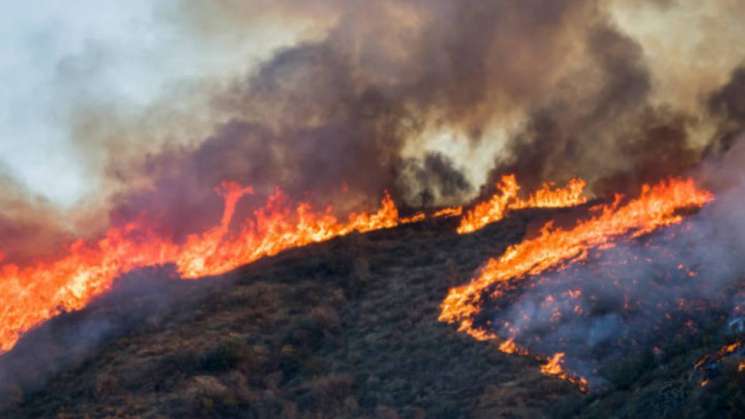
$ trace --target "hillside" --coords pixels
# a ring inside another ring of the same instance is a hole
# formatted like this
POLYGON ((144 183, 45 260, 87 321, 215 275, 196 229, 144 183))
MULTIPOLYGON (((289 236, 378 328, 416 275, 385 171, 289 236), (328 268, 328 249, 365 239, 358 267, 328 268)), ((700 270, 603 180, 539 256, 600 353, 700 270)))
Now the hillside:
POLYGON ((572 217, 573 210, 527 210, 470 235, 460 236, 454 232, 455 220, 436 220, 363 235, 357 234, 282 253, 221 277, 191 282, 175 280, 168 267, 137 271, 120 280, 113 292, 82 312, 61 316, 23 339, 14 351, 0 359, 1 394, 9 406, 1 417, 105 417, 388 418, 605 417, 726 416, 742 410, 744 379, 736 373, 736 364, 726 364, 703 390, 692 375, 695 359, 719 346, 724 338, 714 333, 689 342, 663 360, 649 357, 646 353, 630 354, 608 389, 588 395, 581 394, 573 385, 541 374, 536 361, 499 352, 490 342, 478 342, 437 321, 440 303, 449 288, 468 279, 481 264, 550 218, 572 217))

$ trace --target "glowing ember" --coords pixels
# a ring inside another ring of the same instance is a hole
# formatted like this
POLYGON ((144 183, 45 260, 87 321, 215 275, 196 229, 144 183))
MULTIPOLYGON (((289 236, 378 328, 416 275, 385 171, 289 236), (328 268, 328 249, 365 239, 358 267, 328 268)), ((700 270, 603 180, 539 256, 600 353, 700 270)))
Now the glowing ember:
MULTIPOLYGON (((559 229, 549 223, 543 227, 539 236, 509 247, 501 257, 489 260, 475 278, 467 284, 451 289, 442 304, 439 320, 448 323, 458 324, 458 330, 483 340, 499 338, 494 332, 481 330, 474 324, 476 316, 482 309, 482 295, 489 290, 491 298, 499 298, 509 286, 517 281, 551 270, 559 270, 587 258, 591 249, 607 249, 613 247, 615 240, 625 237, 635 238, 652 232, 662 227, 680 223, 684 218, 679 212, 684 209, 701 207, 714 199, 712 194, 697 187, 692 180, 671 179, 654 186, 645 186, 638 198, 627 201, 617 195, 613 203, 593 208, 591 217, 568 229, 559 229)), ((541 370, 548 373, 561 366, 563 355, 558 354, 541 370)), ((511 338, 499 347, 505 352, 515 353, 517 347, 511 338)), ((587 385, 583 379, 557 373, 552 374, 568 380, 580 386, 587 385)), ((571 297, 582 294, 578 291, 572 291, 571 297)))
POLYGON ((94 298, 109 290, 115 278, 135 268, 159 264, 174 263, 184 279, 222 273, 264 257, 276 254, 286 249, 323 241, 354 232, 363 232, 394 227, 402 223, 421 220, 424 214, 401 220, 397 209, 389 195, 385 195, 378 210, 373 213, 352 213, 345 222, 337 219, 330 208, 322 212, 314 212, 308 203, 290 206, 280 190, 273 194, 264 207, 255 211, 252 217, 244 221, 235 235, 230 232, 236 205, 243 196, 252 193, 252 188, 226 181, 217 190, 226 203, 220 224, 202 233, 191 235, 182 244, 160 237, 142 220, 133 221, 126 225, 108 230, 102 238, 95 242, 78 241, 67 249, 67 254, 56 260, 23 267, 10 264, 0 265, 0 353, 10 350, 23 333, 62 312, 82 309, 94 298))
POLYGON ((498 191, 487 201, 477 205, 463 216, 457 230, 459 234, 464 234, 474 232, 489 224, 503 219, 509 211, 528 208, 555 208, 576 206, 587 202, 587 198, 583 195, 586 182, 580 179, 571 179, 565 188, 556 188, 549 182, 525 199, 518 198, 520 188, 514 175, 505 175, 496 186, 498 191))
MULTIPOLYGON (((732 343, 725 345, 716 352, 714 353, 705 355, 700 358, 693 364, 696 369, 701 369, 705 367, 710 364, 715 363, 719 361, 729 355, 739 350, 743 347, 743 341, 738 340, 732 343)), ((743 370, 738 368, 739 372, 743 370)))

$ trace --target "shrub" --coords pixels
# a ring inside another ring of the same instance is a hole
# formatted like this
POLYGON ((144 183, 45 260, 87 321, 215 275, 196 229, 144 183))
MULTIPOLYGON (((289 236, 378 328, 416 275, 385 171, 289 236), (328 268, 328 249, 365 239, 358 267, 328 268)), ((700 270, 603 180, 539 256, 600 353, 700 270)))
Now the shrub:
POLYGON ((250 347, 244 342, 238 339, 233 339, 222 343, 212 350, 203 355, 200 361, 200 369, 207 372, 221 372, 235 369, 243 360, 247 360, 251 358, 251 354, 250 347))
POLYGON ((332 307, 323 305, 325 306, 317 306, 312 309, 310 313, 310 318, 314 320, 321 328, 329 330, 338 330, 341 326, 341 320, 336 310, 332 307))

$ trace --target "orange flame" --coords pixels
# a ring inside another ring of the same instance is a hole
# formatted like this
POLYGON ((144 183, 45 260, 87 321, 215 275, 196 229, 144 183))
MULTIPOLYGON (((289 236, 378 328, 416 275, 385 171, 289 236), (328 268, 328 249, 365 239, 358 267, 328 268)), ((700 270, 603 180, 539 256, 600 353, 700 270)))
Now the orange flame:
POLYGON ((502 177, 501 181, 496 185, 497 191, 490 199, 477 205, 464 215, 457 230, 460 235, 476 231, 491 223, 501 220, 507 215, 509 211, 528 208, 555 208, 575 206, 588 202, 584 194, 586 182, 580 179, 571 179, 565 188, 556 188, 550 183, 546 183, 537 191, 532 194, 525 200, 518 197, 520 188, 514 175, 507 175, 502 177))
POLYGON ((224 212, 219 224, 205 232, 191 235, 181 244, 157 236, 144 220, 133 221, 124 226, 109 229, 100 240, 93 242, 77 241, 68 248, 66 255, 56 260, 22 267, 11 264, 0 265, 0 354, 13 348, 20 336, 41 323, 62 312, 82 309, 93 299, 109 290, 115 278, 135 268, 159 264, 174 263, 184 279, 223 273, 266 256, 274 255, 286 249, 323 241, 354 232, 363 232, 394 227, 407 220, 402 220, 391 197, 387 194, 383 197, 380 208, 375 213, 352 213, 345 222, 337 219, 329 208, 322 212, 314 212, 309 204, 301 203, 293 208, 287 202, 281 191, 274 192, 264 207, 259 209, 239 227, 239 234, 229 234, 237 202, 244 196, 252 193, 252 189, 232 182, 225 182, 216 190, 224 199, 224 212))
POLYGON ((454 207, 446 208, 439 210, 432 214, 432 218, 443 218, 461 216, 463 211, 463 207, 454 207))
POLYGON ((402 224, 406 224, 420 222, 426 219, 427 215, 423 212, 417 212, 411 216, 402 218, 398 221, 402 224))
POLYGON ((727 356, 733 353, 743 347, 743 341, 738 340, 732 343, 727 344, 722 347, 716 352, 712 354, 708 354, 701 357, 694 363, 694 367, 698 369, 703 367, 706 364, 710 362, 718 361, 727 356))
MULTIPOLYGON (((639 197, 625 203, 619 194, 611 204, 592 208, 593 216, 570 229, 557 229, 550 223, 544 226, 539 236, 509 247, 501 257, 489 260, 476 277, 464 285, 450 289, 441 306, 440 321, 459 325, 458 330, 480 340, 497 339, 494 333, 481 330, 474 326, 474 319, 481 309, 480 300, 482 293, 491 287, 503 285, 545 272, 550 269, 560 269, 568 263, 576 262, 587 258, 590 249, 612 247, 614 240, 625 236, 638 237, 660 228, 681 222, 683 218, 679 211, 686 208, 703 206, 714 199, 712 194, 697 187, 692 180, 671 179, 652 186, 645 185, 639 197)), ((555 371, 563 357, 558 354, 545 368, 545 372, 555 371)), ((517 347, 511 339, 499 346, 504 352, 515 352, 517 347)), ((515 191, 508 177, 503 184, 515 191)), ((497 297, 501 294, 498 287, 491 296, 497 297)), ((572 378, 572 382, 583 385, 580 379, 572 378)), ((573 190, 582 190, 577 185, 573 190)))
POLYGON ((540 367, 541 373, 551 376, 555 376, 561 379, 572 383, 578 386, 582 392, 586 392, 588 388, 588 381, 584 378, 571 375, 564 370, 563 366, 565 354, 560 352, 554 355, 548 362, 540 367))

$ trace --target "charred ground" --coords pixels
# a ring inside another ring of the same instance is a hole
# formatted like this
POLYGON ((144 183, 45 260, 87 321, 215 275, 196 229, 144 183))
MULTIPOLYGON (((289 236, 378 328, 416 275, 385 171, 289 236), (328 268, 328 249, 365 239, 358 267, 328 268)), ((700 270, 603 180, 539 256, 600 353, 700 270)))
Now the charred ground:
POLYGON ((13 351, 0 359, 0 393, 7 406, 2 417, 170 417, 325 418, 348 417, 412 418, 505 417, 727 417, 745 409, 745 380, 732 359, 722 361, 705 388, 693 366, 697 358, 732 338, 721 332, 724 319, 712 319, 710 328, 671 341, 662 358, 649 351, 630 352, 608 372, 608 387, 589 395, 580 394, 572 384, 541 375, 536 361, 501 353, 490 343, 478 342, 437 321, 440 303, 449 288, 467 280, 487 258, 497 255, 550 218, 571 217, 574 210, 531 210, 519 212, 472 235, 460 236, 455 233, 455 219, 426 222, 368 234, 343 237, 330 242, 286 252, 217 278, 193 282, 179 281, 168 267, 142 270, 119 280, 114 291, 82 312, 61 316, 26 336, 13 351))

